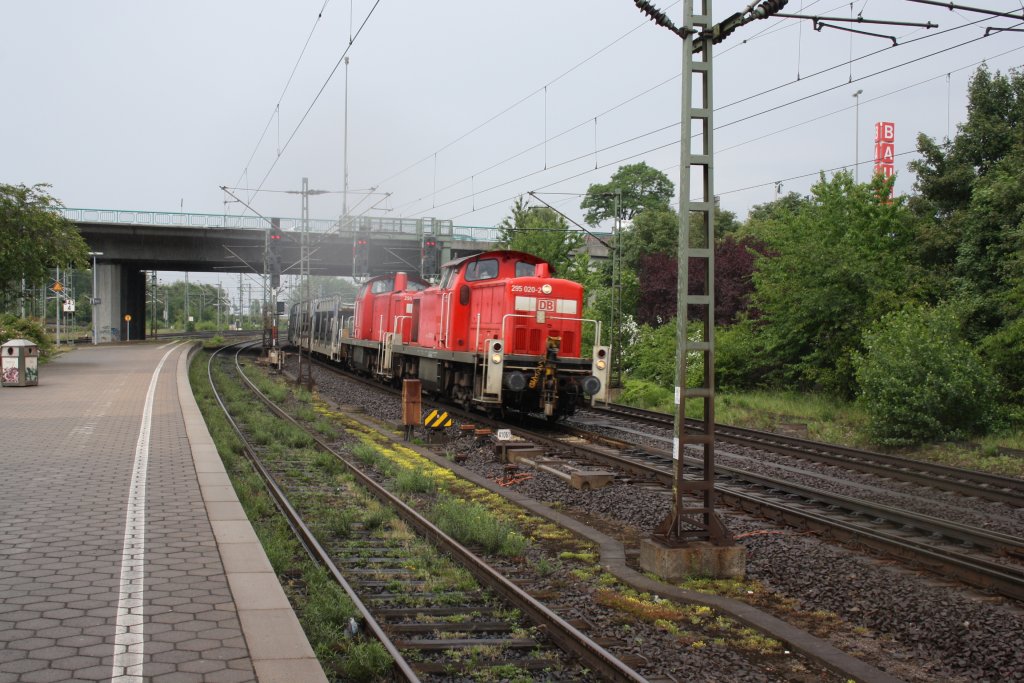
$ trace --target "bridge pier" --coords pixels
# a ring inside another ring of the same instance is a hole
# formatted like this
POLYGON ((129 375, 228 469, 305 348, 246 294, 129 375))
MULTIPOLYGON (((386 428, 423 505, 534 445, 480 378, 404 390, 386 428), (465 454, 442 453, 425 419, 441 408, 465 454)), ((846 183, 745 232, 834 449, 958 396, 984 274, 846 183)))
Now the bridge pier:
POLYGON ((146 338, 146 291, 145 272, 127 267, 121 264, 97 262, 96 283, 97 291, 93 294, 100 298, 101 303, 94 307, 99 343, 106 343, 127 340, 141 340, 146 338), (124 319, 126 315, 132 316, 130 322, 124 319))

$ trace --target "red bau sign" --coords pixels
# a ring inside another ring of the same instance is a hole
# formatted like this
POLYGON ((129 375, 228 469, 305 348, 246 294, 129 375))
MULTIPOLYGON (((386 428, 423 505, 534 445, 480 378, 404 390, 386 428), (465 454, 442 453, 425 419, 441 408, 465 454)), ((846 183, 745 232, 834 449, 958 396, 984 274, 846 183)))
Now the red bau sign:
POLYGON ((894 174, 894 158, 895 124, 891 122, 876 122, 875 127, 875 157, 874 174, 881 173, 886 179, 894 174))

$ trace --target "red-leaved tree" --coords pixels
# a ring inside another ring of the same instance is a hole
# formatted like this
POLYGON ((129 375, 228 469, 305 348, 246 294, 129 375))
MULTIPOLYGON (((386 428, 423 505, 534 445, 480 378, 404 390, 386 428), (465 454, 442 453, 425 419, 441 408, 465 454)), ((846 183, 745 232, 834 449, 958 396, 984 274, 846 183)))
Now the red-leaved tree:
MULTIPOLYGON (((748 237, 738 240, 730 235, 717 242, 715 249, 715 317, 717 326, 733 324, 739 314, 746 311, 753 291, 752 275, 758 254, 766 254, 766 246, 756 238, 748 237)), ((656 326, 663 324, 676 315, 677 291, 677 262, 675 258, 661 253, 642 255, 639 270, 640 299, 636 312, 637 322, 656 326)), ((702 260, 693 260, 690 265, 689 276, 689 293, 700 294, 705 291, 706 263, 702 260)), ((690 311, 690 316, 695 319, 700 313, 695 309, 690 311)))

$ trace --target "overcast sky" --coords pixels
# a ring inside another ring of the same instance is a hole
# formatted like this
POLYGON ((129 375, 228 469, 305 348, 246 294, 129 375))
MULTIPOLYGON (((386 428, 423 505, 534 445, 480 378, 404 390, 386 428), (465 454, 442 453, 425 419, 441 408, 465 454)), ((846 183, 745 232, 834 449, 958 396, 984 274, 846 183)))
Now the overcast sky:
MULTIPOLYGON (((0 11, 0 45, 5 97, 0 113, 0 183, 52 183, 54 194, 68 207, 216 213, 245 211, 218 188, 230 186, 264 215, 299 216, 300 197, 273 191, 298 190, 305 175, 313 188, 336 193, 309 198, 313 218, 337 218, 344 200, 346 69, 340 60, 348 47, 348 205, 355 214, 449 218, 459 225, 492 226, 505 216, 514 197, 533 190, 578 219, 579 196, 592 183, 605 182, 621 164, 645 161, 679 183, 680 38, 643 17, 630 0, 418 0, 179 0, 173 3, 67 0, 48 2, 5 2, 0 11)), ((899 0, 790 0, 785 12, 937 24, 938 28, 858 25, 856 29, 894 36, 899 42, 825 28, 816 33, 808 20, 772 19, 743 26, 715 49, 715 188, 723 207, 744 216, 752 206, 774 199, 776 187, 805 194, 819 172, 860 162, 860 180, 870 176, 875 121, 896 123, 897 192, 911 192, 913 179, 906 169, 920 132, 942 140, 964 118, 967 81, 982 60, 1001 72, 1024 64, 1024 33, 1004 31, 984 37, 986 27, 1017 27, 1021 22, 899 0)), ((1022 0, 961 0, 960 4, 1021 13, 1022 0)), ((716 0, 715 21, 743 8, 748 0, 716 0)), ((657 2, 679 24, 683 3, 657 2)))

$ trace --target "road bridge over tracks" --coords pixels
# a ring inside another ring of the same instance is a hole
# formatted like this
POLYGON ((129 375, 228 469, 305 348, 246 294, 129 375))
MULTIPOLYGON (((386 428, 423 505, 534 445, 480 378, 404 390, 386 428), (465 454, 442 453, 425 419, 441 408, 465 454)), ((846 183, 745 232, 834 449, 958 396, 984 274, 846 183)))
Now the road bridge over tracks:
MULTIPOLYGON (((136 210, 63 208, 61 213, 76 225, 96 257, 96 296, 101 302, 95 306, 99 341, 106 341, 146 338, 145 271, 221 272, 266 274, 264 258, 269 220, 255 215, 179 213, 136 210)), ((437 263, 494 248, 499 229, 487 227, 454 226, 450 220, 354 216, 336 220, 310 219, 305 227, 299 218, 278 218, 284 236, 278 248, 283 275, 298 275, 304 233, 310 248, 310 270, 313 275, 341 276, 376 275, 403 270, 424 275, 424 243, 433 242, 438 252, 437 263)), ((592 256, 603 258, 606 254, 601 240, 587 239, 592 256)))
MULTIPOLYGON (((256 216, 97 209, 63 208, 63 215, 76 224, 92 252, 96 252, 96 296, 101 301, 95 308, 100 341, 145 338, 145 270, 266 274, 264 256, 269 222, 256 216)), ((422 272, 422 245, 427 238, 439 245, 443 259, 492 248, 497 231, 492 229, 454 228, 451 222, 434 219, 401 219, 370 217, 353 217, 347 221, 311 219, 306 227, 312 275, 352 276, 356 241, 361 241, 366 252, 366 272, 371 275, 400 270, 422 272)), ((283 236, 279 247, 283 275, 298 275, 303 233, 301 218, 279 218, 283 236)))

